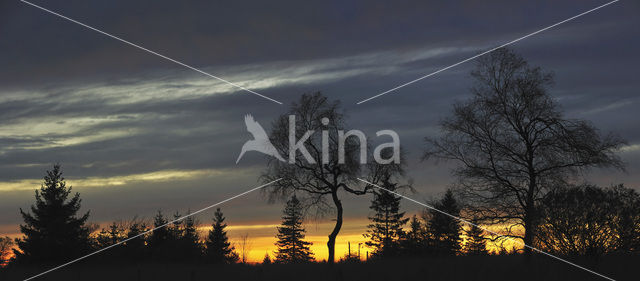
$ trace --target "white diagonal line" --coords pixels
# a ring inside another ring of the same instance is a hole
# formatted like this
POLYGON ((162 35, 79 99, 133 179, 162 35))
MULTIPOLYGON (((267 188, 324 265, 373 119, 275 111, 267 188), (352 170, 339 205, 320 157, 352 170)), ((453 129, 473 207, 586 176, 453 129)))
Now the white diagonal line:
POLYGON ((466 59, 431 73, 383 92, 376 95, 363 100, 357 102, 358 105, 373 99, 397 90, 404 87, 429 77, 454 67, 489 53, 517 42, 552 28, 567 22, 600 9, 614 3, 620 0, 615 0, 592 9, 549 26, 503 44, 499 46, 466 59))
POLYGON ((22 2, 67 20, 102 34, 137 48, 160 57, 185 67, 230 85, 276 103, 281 104, 283 103, 281 102, 234 83, 219 77, 211 74, 192 66, 186 64, 166 56, 133 43, 103 31, 70 18, 45 8, 29 2, 24 0, 19 0, 22 2))
MULTIPOLYGON (((461 218, 440 210, 434 207, 411 198, 401 194, 382 187, 367 181, 360 178, 356 178, 365 183, 393 194, 423 206, 440 213, 460 221, 469 225, 477 227, 487 232, 497 236, 501 236, 501 234, 495 232, 482 227, 478 225, 468 221, 461 218)), ((537 252, 548 256, 573 266, 598 276, 612 281, 616 280, 606 276, 571 262, 561 258, 528 245, 521 241, 510 237, 505 237, 511 240, 537 252)))
POLYGON ((156 230, 164 227, 168 225, 182 220, 186 218, 197 214, 224 203, 245 195, 281 180, 281 178, 275 180, 231 197, 214 204, 206 207, 197 211, 184 216, 173 220, 162 225, 149 230, 132 237, 126 239, 119 242, 96 251, 63 264, 55 267, 43 272, 25 279, 24 281, 30 280, 41 276, 56 270, 74 263, 104 251, 122 244, 126 242, 152 232, 156 230))

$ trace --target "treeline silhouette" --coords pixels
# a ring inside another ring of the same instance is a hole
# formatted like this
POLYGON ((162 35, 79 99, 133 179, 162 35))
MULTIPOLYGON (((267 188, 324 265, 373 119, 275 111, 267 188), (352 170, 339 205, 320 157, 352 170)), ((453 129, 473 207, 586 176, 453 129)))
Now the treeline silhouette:
MULTIPOLYGON (((536 238, 532 246, 546 252, 562 256, 578 256, 597 258, 607 254, 640 254, 640 195, 634 190, 620 185, 604 188, 590 185, 572 187, 556 191, 545 198, 541 221, 536 238)), ((515 249, 499 248, 503 241, 515 239, 507 236, 493 234, 503 232, 499 229, 484 231, 491 227, 475 221, 468 224, 453 217, 460 217, 464 211, 451 190, 447 191, 440 200, 432 203, 433 208, 440 210, 426 209, 421 216, 406 218, 404 213, 399 211, 400 198, 389 192, 382 190, 376 193, 371 208, 374 212, 366 236, 371 238, 367 245, 374 248, 373 257, 383 258, 387 257, 427 255, 431 256, 476 255, 490 254, 487 244, 494 243, 494 254, 516 254, 523 249, 519 243, 515 243, 515 249)))
MULTIPOLYGON (((7 266, 8 270, 26 268, 38 274, 31 266, 54 266, 102 249, 108 249, 81 262, 82 266, 75 271, 100 270, 109 264, 123 268, 138 280, 144 280, 142 272, 157 272, 162 264, 190 272, 189 280, 196 280, 196 272, 208 272, 206 266, 239 264, 239 256, 227 235, 225 217, 219 208, 212 217, 211 229, 201 238, 198 231, 199 222, 191 216, 175 221, 182 214, 175 212, 172 220, 159 211, 150 224, 137 218, 127 221, 114 222, 100 229, 88 223, 89 213, 79 214, 81 200, 78 192, 71 196, 71 187, 66 186, 60 165, 54 165, 53 169, 47 172, 42 187, 36 193, 36 202, 28 212, 21 210, 25 223, 20 227, 24 237, 17 239, 13 257, 7 266), (189 264, 195 266, 186 268, 180 264, 189 264)), ((493 236, 478 227, 469 227, 451 216, 460 216, 465 209, 450 189, 430 205, 446 214, 427 208, 419 215, 407 216, 401 209, 401 198, 382 189, 372 193, 370 223, 364 236, 369 239, 366 245, 374 249, 364 262, 351 252, 340 260, 340 264, 371 264, 372 268, 346 267, 360 270, 375 271, 377 266, 419 266, 416 261, 428 261, 446 268, 448 263, 462 263, 468 269, 478 270, 477 264, 500 262, 515 268, 523 265, 500 257, 520 257, 518 252, 489 253, 487 245, 506 238, 493 236)), ((545 211, 536 246, 545 251, 567 257, 603 257, 612 254, 639 254, 638 222, 640 198, 637 192, 621 185, 605 188, 590 185, 567 188, 552 194, 544 201, 545 211)), ((275 252, 265 255, 262 265, 275 267, 266 271, 243 270, 247 278, 275 279, 283 269, 279 265, 295 266, 293 272, 305 272, 318 269, 305 267, 304 264, 317 264, 309 247, 311 243, 304 240, 306 231, 303 226, 304 206, 294 194, 285 204, 281 224, 277 229, 275 252)), ((12 242, 10 238, 0 240, 4 258, 12 242)), ((54 278, 66 279, 70 273, 61 270, 54 278)), ((385 180, 384 188, 397 191, 396 185, 385 180)), ((228 269, 226 273, 229 278, 239 273, 236 269, 228 269)), ((556 270, 567 269, 554 264, 556 270)), ((97 276, 94 280, 108 280, 97 276)), ((321 280, 318 275, 310 280, 321 280)), ((552 266, 543 261, 545 268, 552 266)), ((30 271, 14 271, 9 274, 30 271)), ((599 264, 588 264, 595 268, 599 264)))
MULTIPOLYGON (((92 258, 90 263, 173 262, 199 262, 209 264, 231 264, 239 261, 239 256, 227 235, 225 218, 220 208, 215 211, 210 229, 205 237, 200 237, 198 230, 199 224, 189 212, 184 216, 177 212, 173 214, 173 219, 168 218, 159 210, 150 224, 135 217, 129 221, 114 222, 98 230, 98 226, 87 223, 89 212, 78 216, 81 201, 79 193, 71 194, 72 189, 66 185, 60 164, 55 164, 52 170, 46 172, 42 186, 35 194, 36 201, 29 212, 20 210, 25 223, 19 226, 24 237, 16 239, 17 249, 13 249, 14 256, 9 262, 14 265, 51 265, 63 263, 97 251, 105 251, 92 258)), ((304 241, 306 231, 303 227, 303 209, 299 200, 294 196, 285 204, 282 226, 278 227, 277 241, 275 245, 277 249, 274 253, 274 263, 300 263, 313 261, 313 255, 309 248, 310 242, 304 241)), ((0 239, 3 265, 13 244, 9 237, 0 239)), ((242 262, 246 262, 244 252, 242 262)), ((267 260, 271 263, 271 258, 267 255, 267 260)))
MULTIPOLYGON (((24 237, 16 239, 17 249, 13 249, 14 256, 10 262, 17 265, 48 264, 59 264, 105 248, 111 248, 92 258, 92 262, 117 262, 121 263, 150 261, 173 262, 189 262, 200 261, 213 264, 234 263, 239 259, 227 237, 225 218, 219 207, 215 212, 212 221, 212 227, 202 240, 198 232, 198 222, 191 216, 182 216, 179 212, 174 213, 171 221, 159 210, 151 223, 135 218, 130 221, 114 222, 98 231, 98 226, 87 223, 89 212, 78 216, 81 200, 78 192, 71 196, 72 187, 67 187, 62 174, 61 166, 57 164, 44 176, 44 183, 35 195, 36 201, 29 212, 20 210, 25 223, 19 226, 24 237)), ((3 243, 3 257, 7 257, 8 243, 3 243)))
MULTIPOLYGON (((99 230, 97 226, 87 223, 89 212, 78 216, 81 200, 78 192, 71 196, 71 187, 66 186, 60 165, 54 165, 44 178, 44 184, 35 194, 36 202, 28 212, 20 210, 25 222, 20 226, 23 236, 15 241, 18 248, 13 250, 12 264, 53 264, 69 261, 92 252, 113 247, 90 259, 94 262, 199 262, 211 264, 229 264, 238 262, 239 258, 227 235, 225 218, 219 207, 214 214, 210 229, 205 237, 200 237, 197 221, 191 216, 183 216, 177 211, 170 220, 159 210, 151 224, 134 217, 131 221, 114 222, 99 230)), ((589 185, 563 189, 546 196, 544 212, 535 247, 557 255, 598 257, 613 253, 633 254, 640 252, 640 238, 638 226, 640 214, 640 197, 637 192, 621 185, 605 188, 589 185)), ((440 199, 430 203, 436 209, 425 209, 421 214, 408 217, 401 210, 401 198, 384 190, 373 191, 370 222, 364 235, 368 240, 365 244, 372 249, 370 260, 412 257, 434 257, 490 254, 487 244, 511 238, 486 233, 479 225, 469 226, 457 219, 464 210, 452 190, 448 190, 440 199)), ((304 263, 314 261, 309 242, 304 240, 306 231, 303 226, 304 206, 294 194, 287 202, 283 211, 282 225, 278 227, 273 258, 267 253, 263 263, 304 263)), ((3 238, 0 243, 4 263, 12 244, 11 239, 3 238)), ((384 188, 394 191, 397 185, 384 180, 384 188)), ((360 261, 349 253, 342 261, 360 261)), ((509 251, 504 248, 493 254, 505 254, 509 251)))

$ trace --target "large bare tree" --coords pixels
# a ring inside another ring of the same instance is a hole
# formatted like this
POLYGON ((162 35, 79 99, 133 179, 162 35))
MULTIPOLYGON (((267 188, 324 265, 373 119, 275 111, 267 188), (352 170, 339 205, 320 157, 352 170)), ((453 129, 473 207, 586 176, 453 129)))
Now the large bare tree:
MULTIPOLYGON (((567 182, 577 179, 581 171, 594 167, 611 167, 623 169, 623 164, 615 153, 625 142, 611 134, 603 135, 588 121, 565 118, 556 102, 548 95, 548 89, 553 83, 553 76, 537 67, 532 67, 519 55, 508 49, 500 49, 479 60, 472 75, 476 83, 472 89, 473 97, 466 101, 455 103, 452 115, 441 121, 441 136, 437 138, 426 138, 427 147, 424 157, 456 161, 458 165, 452 170, 457 179, 457 190, 462 199, 468 202, 466 214, 472 217, 481 217, 484 223, 507 225, 505 236, 520 238, 527 245, 533 246, 539 221, 540 202, 551 190, 564 186, 567 182)), ((525 247, 525 254, 530 257, 531 249, 525 247)))
MULTIPOLYGON (((302 95, 299 102, 293 103, 289 111, 281 116, 272 124, 271 141, 281 155, 290 161, 285 163, 272 157, 263 176, 265 182, 283 178, 267 189, 271 199, 288 199, 294 192, 307 207, 313 207, 320 214, 335 213, 335 225, 328 237, 328 262, 333 263, 335 259, 335 243, 343 222, 343 207, 340 197, 345 194, 363 195, 372 190, 373 187, 358 181, 357 177, 363 178, 374 184, 401 174, 402 170, 400 163, 378 164, 361 164, 361 157, 369 158, 367 139, 364 134, 349 135, 345 130, 345 116, 338 101, 331 101, 320 93, 302 95), (293 153, 290 147, 298 144, 305 145, 293 153), (292 135, 296 135, 294 139, 290 139, 292 135)), ((388 153, 381 153, 382 159, 387 159, 388 153)))

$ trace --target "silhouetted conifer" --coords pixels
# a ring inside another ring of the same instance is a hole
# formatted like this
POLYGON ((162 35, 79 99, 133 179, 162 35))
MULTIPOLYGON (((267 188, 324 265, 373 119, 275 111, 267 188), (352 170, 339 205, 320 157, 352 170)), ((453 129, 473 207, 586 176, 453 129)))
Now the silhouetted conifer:
POLYGON ((160 210, 159 210, 154 218, 153 228, 157 228, 149 235, 148 242, 149 252, 153 259, 165 260, 171 258, 174 247, 175 240, 173 236, 173 232, 171 228, 166 226, 164 227, 160 227, 167 224, 168 220, 164 216, 160 210))
MULTIPOLYGON (((147 256, 146 255, 145 238, 143 234, 142 236, 128 241, 124 243, 123 248, 124 256, 128 259, 137 261, 147 256)), ((126 235, 126 239, 138 236, 142 233, 148 231, 145 223, 137 220, 135 217, 129 224, 126 235)))
POLYGON ((179 241, 182 235, 182 225, 184 222, 184 220, 175 221, 178 219, 183 216, 178 212, 176 211, 173 216, 173 222, 169 224, 168 228, 168 232, 171 240, 174 241, 179 241))
POLYGON ((425 224, 414 214, 409 222, 409 229, 404 235, 400 241, 401 243, 401 250, 403 255, 418 255, 427 254, 433 252, 431 247, 429 233, 427 232, 425 224))
POLYGON ((267 265, 272 264, 271 258, 269 254, 267 253, 266 253, 264 258, 263 259, 262 263, 263 265, 267 265))
MULTIPOLYGON (((95 240, 95 250, 103 249, 104 248, 115 244, 125 239, 125 231, 121 223, 112 222, 107 228, 102 228, 100 232, 96 235, 95 240)), ((112 261, 116 261, 122 258, 122 253, 123 249, 120 247, 116 247, 105 253, 100 255, 99 259, 112 261)))
POLYGON ((450 216, 460 217, 460 208, 451 190, 447 190, 443 198, 435 204, 435 208, 449 215, 438 212, 434 210, 430 210, 430 219, 428 225, 428 229, 432 239, 432 244, 437 254, 444 255, 456 255, 460 250, 460 240, 461 226, 458 220, 450 216))
POLYGON ((96 238, 97 242, 97 247, 100 249, 117 243, 124 240, 125 236, 123 226, 115 222, 111 223, 106 229, 104 227, 98 234, 96 238))
POLYGON ((58 262, 72 259, 87 253, 91 249, 90 237, 90 230, 85 224, 89 216, 89 211, 80 217, 76 216, 80 208, 81 199, 77 192, 70 200, 71 186, 67 187, 62 174, 61 165, 55 164, 52 170, 48 171, 40 190, 35 192, 36 204, 31 206, 31 212, 25 212, 20 208, 20 212, 26 224, 20 226, 20 230, 24 236, 16 241, 20 250, 14 250, 17 260, 28 263, 41 262, 39 263, 58 262))
MULTIPOLYGON (((400 202, 401 198, 382 189, 374 192, 374 198, 371 204, 370 209, 374 210, 374 215, 369 218, 372 223, 368 225, 367 233, 363 235, 369 239, 365 245, 374 248, 374 255, 379 256, 390 256, 398 254, 399 246, 399 240, 403 235, 403 227, 410 218, 404 218, 405 213, 399 211, 400 202)), ((383 188, 394 191, 397 184, 391 183, 387 180, 383 180, 383 188)))
MULTIPOLYGON (((467 255, 478 255, 487 254, 488 252, 486 248, 486 239, 484 236, 484 231, 480 228, 474 225, 472 225, 469 229, 465 231, 467 238, 465 245, 464 250, 467 255)), ((475 222, 474 220, 474 224, 478 224, 475 222)))
MULTIPOLYGON (((195 219, 191 215, 183 220, 182 227, 180 235, 180 247, 179 251, 182 253, 183 259, 193 260, 197 259, 201 256, 203 251, 198 232, 195 219)), ((187 215, 191 213, 188 211, 187 215)))
POLYGON ((206 247, 205 253, 205 257, 208 262, 219 264, 222 263, 235 263, 238 259, 238 255, 234 252, 234 248, 229 241, 225 229, 227 225, 224 221, 225 219, 219 207, 215 212, 212 226, 214 227, 209 232, 205 243, 206 247))
POLYGON ((279 240, 274 244, 277 246, 277 250, 275 254, 275 261, 278 263, 295 263, 308 262, 313 260, 313 253, 311 252, 309 246, 313 243, 302 240, 305 238, 305 230, 302 225, 303 221, 303 212, 301 203, 294 194, 291 199, 287 201, 282 218, 283 219, 281 227, 277 227, 278 233, 276 236, 279 240))

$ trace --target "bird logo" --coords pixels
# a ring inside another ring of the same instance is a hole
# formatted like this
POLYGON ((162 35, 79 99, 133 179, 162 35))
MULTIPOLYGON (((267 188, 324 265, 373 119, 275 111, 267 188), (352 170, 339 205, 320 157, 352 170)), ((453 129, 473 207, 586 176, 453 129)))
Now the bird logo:
POLYGON ((254 139, 248 141, 244 144, 238 157, 236 163, 237 164, 246 151, 257 151, 274 157, 281 161, 285 162, 285 159, 281 156, 273 145, 269 140, 269 138, 265 131, 259 123, 255 121, 252 115, 248 114, 245 117, 245 121, 246 127, 248 132, 251 133, 254 139))

